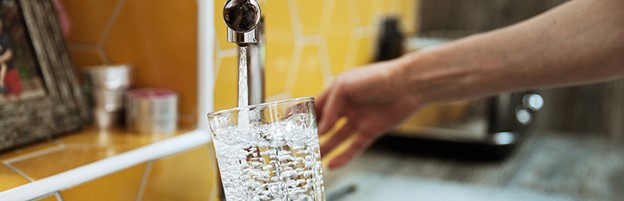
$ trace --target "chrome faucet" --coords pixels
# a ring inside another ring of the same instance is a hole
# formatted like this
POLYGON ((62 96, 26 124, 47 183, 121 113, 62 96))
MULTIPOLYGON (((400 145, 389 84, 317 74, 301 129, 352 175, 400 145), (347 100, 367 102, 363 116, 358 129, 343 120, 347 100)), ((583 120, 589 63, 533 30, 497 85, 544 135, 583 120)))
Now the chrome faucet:
POLYGON ((248 78, 249 104, 258 104, 264 102, 264 71, 265 61, 264 32, 264 23, 259 5, 256 0, 228 0, 224 6, 223 15, 227 28, 227 34, 228 42, 237 44, 239 48, 244 47, 248 47, 247 54, 248 78))

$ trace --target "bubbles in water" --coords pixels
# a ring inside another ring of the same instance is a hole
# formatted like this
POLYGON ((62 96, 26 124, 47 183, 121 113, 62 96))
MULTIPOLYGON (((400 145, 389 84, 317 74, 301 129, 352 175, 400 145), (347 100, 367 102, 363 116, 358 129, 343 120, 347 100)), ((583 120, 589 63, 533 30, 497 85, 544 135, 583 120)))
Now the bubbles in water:
POLYGON ((267 200, 280 201, 310 200, 311 201, 324 200, 322 173, 318 137, 313 114, 295 114, 287 119, 276 123, 266 125, 246 127, 240 127, 234 126, 215 130, 215 146, 221 174, 227 201, 267 200))

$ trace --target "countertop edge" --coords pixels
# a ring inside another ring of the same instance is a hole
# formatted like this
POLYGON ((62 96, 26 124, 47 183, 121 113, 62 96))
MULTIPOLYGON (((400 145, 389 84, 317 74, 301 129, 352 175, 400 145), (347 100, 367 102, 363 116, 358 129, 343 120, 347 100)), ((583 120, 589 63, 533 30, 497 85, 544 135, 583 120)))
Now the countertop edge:
POLYGON ((141 163, 171 155, 196 147, 209 143, 212 139, 209 130, 197 129, 174 137, 143 146, 127 152, 100 160, 89 164, 38 180, 0 192, 0 200, 30 200, 42 197, 101 177, 118 171, 141 163))

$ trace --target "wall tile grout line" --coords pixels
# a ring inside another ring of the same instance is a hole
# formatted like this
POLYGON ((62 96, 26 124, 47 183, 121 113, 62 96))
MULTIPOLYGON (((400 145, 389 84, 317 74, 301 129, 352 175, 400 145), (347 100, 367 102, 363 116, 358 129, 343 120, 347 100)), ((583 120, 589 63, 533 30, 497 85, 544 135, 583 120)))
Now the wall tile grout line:
POLYGON ((353 37, 358 38, 366 38, 371 37, 373 28, 370 26, 358 26, 354 28, 353 37))
MULTIPOLYGON (((359 17, 358 19, 359 14, 359 10, 358 10, 357 6, 351 6, 347 8, 347 14, 349 18, 351 23, 355 26, 359 26, 360 22, 359 17)), ((358 4, 358 0, 348 0, 351 1, 347 4, 352 5, 356 5, 358 4)))
POLYGON ((36 180, 32 178, 18 168, 12 165, 12 163, 18 162, 29 159, 59 151, 63 150, 67 147, 63 144, 55 141, 51 142, 57 145, 56 146, 37 151, 17 156, 3 161, 3 164, 7 167, 26 179, 30 181, 34 181, 36 180))
POLYGON ((4 165, 9 165, 12 163, 18 162, 36 157, 40 156, 59 151, 64 150, 67 146, 63 144, 57 144, 57 146, 52 147, 37 151, 14 157, 3 161, 4 165))
POLYGON ((286 84, 285 88, 287 92, 292 92, 294 91, 294 87, 296 80, 297 75, 299 70, 298 65, 303 55, 303 50, 304 46, 303 45, 299 43, 295 43, 290 65, 289 67, 288 76, 286 80, 286 84))
POLYGON ((286 79, 286 85, 284 87, 288 93, 293 93, 297 76, 299 69, 299 62, 301 61, 301 57, 303 57, 303 49, 305 46, 306 38, 302 36, 303 32, 303 29, 301 25, 301 21, 299 11, 297 7, 297 2, 293 0, 288 0, 288 13, 290 16, 290 22, 295 40, 295 41, 292 57, 290 61, 290 68, 288 71, 288 76, 286 79))
POLYGON ((111 64, 111 60, 110 59, 106 53, 103 47, 98 47, 97 52, 104 64, 111 64))
POLYGON ((111 17, 107 23, 99 41, 98 42, 98 47, 103 48, 105 42, 107 41, 109 37, 113 27, 117 20, 126 1, 127 0, 118 0, 118 2, 111 16, 111 17))
POLYGON ((145 189, 147 185, 149 174, 150 174, 153 163, 153 160, 151 160, 147 162, 142 179, 139 189, 138 193, 137 194, 136 201, 140 201, 143 199, 143 195, 145 191, 145 189))
POLYGON ((104 64, 111 64, 111 61, 106 52, 104 49, 105 42, 107 41, 109 37, 113 27, 119 16, 124 5, 126 1, 127 0, 119 0, 115 8, 111 17, 107 23, 105 28, 97 45, 97 50, 98 54, 102 60, 104 64))
POLYGON ((355 40, 356 38, 354 37, 355 33, 356 32, 352 32, 351 37, 349 37, 347 44, 347 48, 344 62, 343 66, 346 68, 351 69, 349 68, 354 68, 355 66, 351 65, 355 63, 356 53, 357 44, 355 40))
POLYGON ((303 32, 300 19, 299 10, 297 9, 297 5, 295 0, 291 0, 287 1, 290 18, 293 34, 297 41, 299 41, 301 36, 303 32))
POLYGON ((321 36, 322 39, 319 41, 317 50, 318 50, 319 57, 320 61, 320 65, 323 78, 323 88, 327 87, 333 82, 332 67, 329 57, 328 48, 325 38, 321 36))
POLYGON ((33 181, 34 181, 36 180, 30 177, 25 173, 16 167, 10 164, 5 164, 7 167, 16 172, 23 177, 27 179, 32 182, 33 181))
POLYGON ((319 25, 319 29, 320 33, 326 33, 330 27, 331 22, 333 17, 333 14, 335 6, 335 1, 333 0, 326 0, 324 3, 323 8, 321 14, 322 12, 321 20, 319 25))
POLYGON ((306 45, 317 45, 323 41, 324 39, 322 35, 318 34, 314 35, 302 36, 300 38, 301 43, 305 46, 306 45))
POLYGON ((55 193, 55 197, 57 198, 57 201, 64 201, 64 200, 61 194, 60 195, 60 191, 58 191, 55 193))

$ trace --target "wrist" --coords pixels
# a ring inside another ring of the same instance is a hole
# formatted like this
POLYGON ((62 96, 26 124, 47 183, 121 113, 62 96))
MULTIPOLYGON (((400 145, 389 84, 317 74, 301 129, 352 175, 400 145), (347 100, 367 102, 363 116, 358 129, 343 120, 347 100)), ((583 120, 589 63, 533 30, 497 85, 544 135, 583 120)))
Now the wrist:
POLYGON ((472 78, 465 65, 457 66, 456 57, 449 56, 448 53, 444 47, 435 47, 421 50, 407 54, 398 59, 395 71, 398 80, 402 80, 405 93, 410 95, 414 99, 422 105, 434 102, 441 102, 453 100, 461 97, 465 91, 463 87, 467 85, 472 78))
POLYGON ((393 63, 390 69, 390 79, 391 85, 399 93, 403 100, 404 100, 414 107, 413 109, 416 109, 421 106, 427 102, 422 94, 414 92, 414 83, 410 74, 413 73, 413 67, 418 64, 417 53, 409 53, 405 55, 392 61, 393 63))

